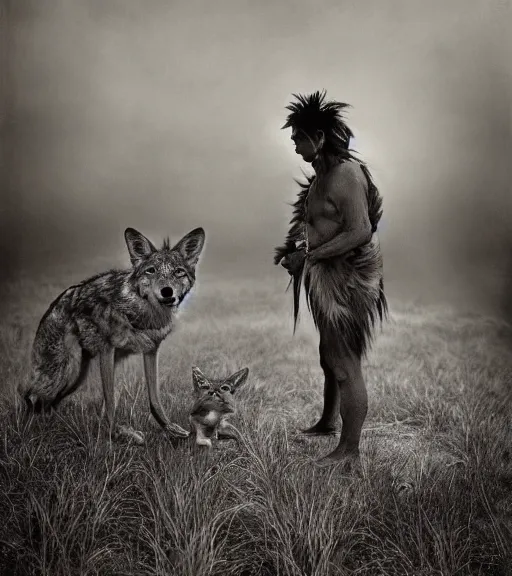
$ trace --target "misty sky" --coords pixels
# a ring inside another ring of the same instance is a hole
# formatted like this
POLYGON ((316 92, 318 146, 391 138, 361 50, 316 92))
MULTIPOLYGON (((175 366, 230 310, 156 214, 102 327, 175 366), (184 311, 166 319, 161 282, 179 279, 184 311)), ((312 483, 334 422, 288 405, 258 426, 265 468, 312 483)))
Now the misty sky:
POLYGON ((326 88, 330 96, 351 104, 346 120, 355 133, 357 149, 368 163, 384 198, 384 215, 380 232, 388 279, 414 298, 421 291, 440 295, 469 287, 488 253, 498 269, 512 251, 510 237, 512 206, 509 168, 511 149, 510 66, 506 58, 505 25, 511 14, 507 0, 459 0, 426 2, 418 0, 307 1, 185 0, 21 0, 11 3, 10 68, 10 111, 8 185, 3 213, 3 254, 25 269, 56 262, 123 254, 123 230, 133 226, 159 243, 165 235, 174 240, 199 225, 208 232, 203 264, 209 269, 272 272, 272 248, 283 240, 296 188, 292 178, 300 177, 302 164, 282 126, 291 94, 326 88))

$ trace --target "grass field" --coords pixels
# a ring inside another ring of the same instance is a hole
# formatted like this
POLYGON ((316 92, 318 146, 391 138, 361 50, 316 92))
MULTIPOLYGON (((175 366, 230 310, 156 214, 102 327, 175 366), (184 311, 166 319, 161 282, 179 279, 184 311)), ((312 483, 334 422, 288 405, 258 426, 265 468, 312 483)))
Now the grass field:
POLYGON ((509 328, 491 319, 458 315, 446 307, 422 307, 391 301, 391 315, 364 365, 370 405, 362 441, 363 479, 343 477, 333 469, 318 469, 311 462, 334 447, 337 438, 300 441, 295 437, 296 428, 313 423, 321 411, 323 380, 317 357, 317 338, 306 312, 296 336, 292 337, 291 302, 283 273, 268 281, 222 282, 199 275, 198 288, 183 312, 178 330, 164 344, 160 364, 164 404, 171 419, 185 426, 192 395, 191 366, 195 364, 212 377, 250 366, 249 381, 239 393, 238 413, 233 420, 244 436, 241 447, 232 442, 219 443, 209 458, 194 451, 186 440, 172 446, 149 415, 140 359, 128 360, 117 372, 118 420, 147 432, 147 446, 106 442, 105 425, 98 418, 102 399, 96 372, 81 391, 64 403, 58 413, 22 428, 15 389, 27 377, 30 348, 37 322, 53 297, 81 276, 64 274, 58 283, 24 278, 1 289, 6 310, 1 324, 0 397, 0 574, 5 575, 156 575, 201 576, 456 575, 477 574, 493 576, 512 574, 512 438, 511 434, 512 366, 509 328))

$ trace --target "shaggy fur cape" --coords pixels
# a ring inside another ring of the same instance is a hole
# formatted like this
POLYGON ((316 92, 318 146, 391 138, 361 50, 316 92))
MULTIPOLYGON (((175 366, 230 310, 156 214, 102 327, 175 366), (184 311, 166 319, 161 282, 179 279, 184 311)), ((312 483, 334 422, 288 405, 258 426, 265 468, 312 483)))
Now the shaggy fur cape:
MULTIPOLYGON (((317 328, 334 330, 343 335, 348 346, 360 357, 366 354, 370 343, 377 318, 381 321, 387 316, 388 306, 384 292, 382 258, 379 244, 374 237, 371 242, 357 248, 347 255, 323 260, 310 265, 308 261, 296 272, 291 281, 293 285, 294 315, 294 333, 297 325, 301 284, 304 280, 306 300, 317 328)), ((310 176, 305 183, 298 182, 301 188, 296 201, 293 205, 293 215, 284 245, 275 249, 274 263, 278 264, 285 255, 305 248, 304 224, 306 213, 306 200, 314 177, 310 176)), ((347 153, 348 158, 341 161, 358 161, 368 182, 368 211, 373 233, 377 231, 377 226, 382 214, 382 199, 366 166, 347 153)))

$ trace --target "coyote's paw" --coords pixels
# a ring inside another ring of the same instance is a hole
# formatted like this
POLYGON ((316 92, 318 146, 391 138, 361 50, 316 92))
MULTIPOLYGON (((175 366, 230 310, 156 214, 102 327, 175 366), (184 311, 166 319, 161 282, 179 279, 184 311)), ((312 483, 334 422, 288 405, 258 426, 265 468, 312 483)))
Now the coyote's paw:
POLYGON ((133 429, 132 427, 122 425, 117 427, 116 433, 115 435, 116 439, 122 437, 132 439, 135 443, 142 446, 145 442, 144 434, 141 432, 133 429))
POLYGON ((208 438, 199 438, 197 439, 196 440, 196 446, 200 448, 198 449, 202 449, 206 448, 208 452, 209 451, 213 450, 213 446, 212 441, 208 438))
POLYGON ((173 423, 169 423, 165 428, 166 433, 170 436, 174 438, 187 438, 190 436, 190 432, 185 430, 177 424, 173 423))

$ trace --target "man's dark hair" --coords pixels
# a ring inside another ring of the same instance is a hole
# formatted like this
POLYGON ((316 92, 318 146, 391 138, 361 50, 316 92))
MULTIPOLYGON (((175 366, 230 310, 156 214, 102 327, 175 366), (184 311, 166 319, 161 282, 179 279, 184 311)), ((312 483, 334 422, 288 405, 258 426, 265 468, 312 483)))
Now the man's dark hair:
POLYGON ((348 150, 350 139, 354 134, 345 123, 342 116, 342 111, 351 105, 335 101, 326 101, 326 89, 308 95, 292 94, 297 101, 289 104, 286 108, 290 112, 282 129, 293 128, 303 131, 310 136, 314 135, 317 130, 321 130, 325 137, 325 151, 330 154, 339 155, 345 155, 348 150))

